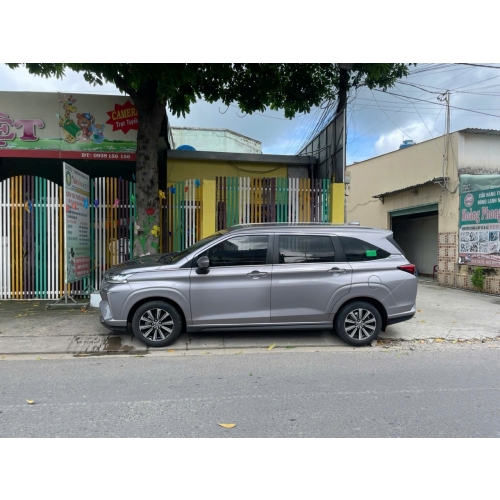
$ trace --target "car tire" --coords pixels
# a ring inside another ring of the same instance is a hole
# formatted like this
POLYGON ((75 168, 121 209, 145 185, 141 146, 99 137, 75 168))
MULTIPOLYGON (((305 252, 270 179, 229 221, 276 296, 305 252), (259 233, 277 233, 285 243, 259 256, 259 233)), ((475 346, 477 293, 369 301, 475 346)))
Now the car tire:
POLYGON ((154 347, 162 347, 170 345, 177 339, 181 332, 182 326, 182 319, 180 314, 176 308, 168 302, 157 300, 144 303, 135 311, 132 321, 132 329, 134 334, 139 340, 148 345, 154 347))
POLYGON ((340 338, 349 344, 355 346, 363 346, 369 344, 378 337, 382 326, 382 319, 380 313, 377 308, 368 302, 362 301, 356 301, 344 305, 336 314, 334 320, 334 326, 336 331, 340 338))

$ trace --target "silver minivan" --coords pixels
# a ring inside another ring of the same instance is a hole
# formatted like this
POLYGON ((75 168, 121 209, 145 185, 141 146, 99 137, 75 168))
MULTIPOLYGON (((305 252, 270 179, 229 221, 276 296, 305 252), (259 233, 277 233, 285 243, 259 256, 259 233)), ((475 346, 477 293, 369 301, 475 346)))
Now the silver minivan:
POLYGON ((137 258, 113 267, 106 272, 100 290, 101 323, 114 332, 125 332, 131 329, 136 337, 149 346, 160 347, 173 343, 182 331, 190 332, 231 329, 334 329, 343 340, 354 346, 363 346, 373 341, 388 325, 413 318, 416 308, 417 280, 415 276, 415 266, 408 261, 388 230, 349 225, 264 223, 239 225, 220 231, 180 252, 137 258))

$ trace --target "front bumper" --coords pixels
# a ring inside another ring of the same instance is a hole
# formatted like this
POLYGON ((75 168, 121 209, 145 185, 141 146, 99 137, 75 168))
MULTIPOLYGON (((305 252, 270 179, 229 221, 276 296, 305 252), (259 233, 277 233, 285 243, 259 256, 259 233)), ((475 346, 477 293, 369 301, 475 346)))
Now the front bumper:
MULTIPOLYGON (((99 305, 101 316, 100 320, 103 325, 107 328, 113 331, 127 331, 127 320, 118 320, 114 319, 108 300, 102 300, 99 305)), ((101 293, 101 298, 103 295, 101 293)))
POLYGON ((127 326, 123 327, 124 326, 115 326, 111 325, 104 320, 103 316, 100 316, 100 321, 103 326, 107 328, 111 331, 115 333, 127 333, 128 329, 127 326))

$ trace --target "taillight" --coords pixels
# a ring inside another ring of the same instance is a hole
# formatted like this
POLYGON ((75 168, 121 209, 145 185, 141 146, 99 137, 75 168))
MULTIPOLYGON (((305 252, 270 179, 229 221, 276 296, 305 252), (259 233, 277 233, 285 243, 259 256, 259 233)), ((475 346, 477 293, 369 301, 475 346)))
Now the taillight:
POLYGON ((415 275, 416 267, 414 264, 406 264, 408 265, 404 265, 398 266, 398 269, 409 273, 415 275))

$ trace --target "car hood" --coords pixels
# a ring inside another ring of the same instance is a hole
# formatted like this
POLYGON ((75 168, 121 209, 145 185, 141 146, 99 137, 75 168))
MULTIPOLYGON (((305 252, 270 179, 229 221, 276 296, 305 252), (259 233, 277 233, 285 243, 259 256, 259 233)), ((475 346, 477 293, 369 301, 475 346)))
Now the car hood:
POLYGON ((135 258, 116 265, 107 270, 107 273, 114 274, 124 274, 128 272, 145 272, 145 271, 158 269, 162 265, 168 263, 168 258, 164 263, 158 262, 161 258, 174 255, 179 252, 170 252, 168 253, 164 253, 144 256, 135 258))

